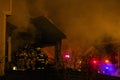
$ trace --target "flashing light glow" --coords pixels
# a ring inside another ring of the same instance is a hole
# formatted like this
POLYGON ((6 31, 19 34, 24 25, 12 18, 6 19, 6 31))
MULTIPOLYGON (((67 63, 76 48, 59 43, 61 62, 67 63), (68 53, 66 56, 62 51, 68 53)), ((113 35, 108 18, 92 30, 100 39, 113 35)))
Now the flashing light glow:
POLYGON ((100 71, 97 72, 100 73, 100 71))
POLYGON ((92 59, 91 63, 92 61, 92 64, 98 64, 98 60, 96 59, 92 59))
POLYGON ((115 68, 113 64, 109 63, 109 59, 107 62, 107 60, 105 61, 100 64, 101 65, 100 68, 100 72, 101 70, 103 74, 109 75, 113 75, 115 71, 115 68))
POLYGON ((109 67, 107 66, 104 68, 107 70, 109 70, 109 67))
POLYGON ((71 55, 67 54, 66 53, 65 58, 70 58, 70 56, 71 55))
POLYGON ((98 62, 95 60, 93 60, 93 63, 96 64, 98 62))
POLYGON ((102 72, 105 73, 105 71, 102 72))
POLYGON ((108 61, 106 58, 105 63, 109 63, 109 59, 108 61))
POLYGON ((63 58, 68 59, 70 58, 70 53, 69 52, 65 52, 63 55, 63 58))

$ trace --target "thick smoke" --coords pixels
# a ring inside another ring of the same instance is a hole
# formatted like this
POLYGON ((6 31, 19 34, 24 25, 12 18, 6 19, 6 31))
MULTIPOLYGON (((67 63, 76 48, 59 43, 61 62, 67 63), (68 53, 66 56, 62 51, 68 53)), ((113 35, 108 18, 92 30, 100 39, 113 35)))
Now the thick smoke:
POLYGON ((12 35, 12 51, 14 51, 18 49, 20 47, 24 46, 33 41, 34 36, 35 32, 35 29, 31 23, 30 25, 30 20, 31 16, 29 12, 29 8, 28 3, 26 0, 13 0, 12 11, 12 15, 10 16, 8 16, 7 21, 8 22, 12 24, 17 27, 14 31, 12 35))
POLYGON ((30 24, 30 18, 39 16, 44 15, 50 18, 56 24, 58 28, 66 34, 67 38, 68 39, 64 42, 68 41, 66 42, 69 44, 65 44, 75 47, 88 48, 97 40, 101 39, 101 35, 102 36, 106 34, 116 38, 119 39, 120 34, 119 30, 120 22, 120 4, 119 6, 120 1, 118 0, 99 0, 101 1, 95 0, 13 0, 13 15, 8 18, 8 22, 9 21, 17 26, 18 26, 19 29, 17 30, 26 30, 30 24))
POLYGON ((13 0, 13 1, 12 5, 13 3, 12 8, 13 8, 12 11, 12 16, 10 16, 7 18, 9 22, 13 24, 18 27, 18 28, 20 31, 24 31, 28 28, 29 24, 30 16, 28 9, 27 2, 22 0, 13 0))
POLYGON ((70 44, 79 44, 78 46, 84 47, 85 49, 88 45, 88 47, 93 44, 95 40, 100 39, 101 39, 102 36, 107 34, 108 35, 115 38, 119 39, 120 34, 119 30, 120 22, 120 14, 119 16, 120 11, 120 7, 119 5, 120 1, 118 0, 99 0, 101 1, 95 0, 58 0, 60 1, 52 0, 53 1, 46 0, 45 7, 48 12, 48 16, 51 17, 61 30, 65 33, 66 33, 67 37, 68 40, 70 44))

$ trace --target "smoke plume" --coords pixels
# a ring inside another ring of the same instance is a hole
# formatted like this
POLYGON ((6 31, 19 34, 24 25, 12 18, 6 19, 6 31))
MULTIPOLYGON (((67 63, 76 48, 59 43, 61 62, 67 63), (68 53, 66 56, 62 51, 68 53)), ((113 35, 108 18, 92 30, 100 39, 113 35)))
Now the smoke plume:
POLYGON ((96 40, 101 39, 102 36, 107 34, 108 35, 118 39, 120 39, 119 37, 120 35, 119 29, 120 23, 120 14, 119 16, 120 11, 120 7, 119 5, 120 1, 118 0, 99 0, 101 1, 95 0, 56 0, 58 1, 54 0, 50 1, 49 0, 45 0, 45 7, 48 12, 48 15, 58 26, 67 36, 67 38, 69 42, 69 44, 73 45, 74 44, 79 44, 77 45, 85 48, 91 46, 95 41, 96 40))
POLYGON ((102 36, 106 34, 116 38, 119 40, 120 33, 119 29, 120 23, 120 1, 118 0, 77 0, 14 0, 13 3, 13 15, 8 18, 8 21, 18 26, 19 30, 26 30, 30 24, 30 18, 39 16, 43 15, 49 17, 57 26, 61 31, 66 34, 67 38, 67 40, 63 42, 67 42, 67 44, 65 43, 66 45, 70 45, 72 47, 80 47, 84 49, 89 47, 97 40, 101 39, 101 35, 102 36))

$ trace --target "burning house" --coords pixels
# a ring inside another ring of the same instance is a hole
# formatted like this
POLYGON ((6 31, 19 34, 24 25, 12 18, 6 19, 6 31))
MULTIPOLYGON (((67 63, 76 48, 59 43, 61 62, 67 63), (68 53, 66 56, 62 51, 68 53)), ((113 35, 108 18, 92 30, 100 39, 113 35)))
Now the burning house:
POLYGON ((36 30, 35 29, 35 33, 32 33, 35 35, 33 35, 29 31, 21 32, 22 31, 16 32, 17 30, 14 25, 13 25, 9 23, 7 23, 7 44, 6 51, 7 49, 6 56, 9 56, 6 58, 6 62, 15 62, 15 57, 17 51, 18 53, 18 50, 22 48, 22 49, 27 48, 28 52, 30 47, 31 49, 31 47, 34 48, 38 47, 42 48, 50 46, 54 46, 54 59, 56 64, 59 64, 61 52, 62 39, 65 39, 66 38, 65 34, 60 31, 49 19, 43 16, 42 16, 35 18, 31 19, 31 22, 34 26, 36 30))

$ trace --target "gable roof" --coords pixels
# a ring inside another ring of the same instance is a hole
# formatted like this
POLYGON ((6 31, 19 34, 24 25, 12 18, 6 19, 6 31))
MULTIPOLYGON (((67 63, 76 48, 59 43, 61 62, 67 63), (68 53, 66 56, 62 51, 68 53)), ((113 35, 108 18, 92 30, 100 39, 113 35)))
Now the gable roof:
POLYGON ((54 23, 53 25, 52 21, 51 23, 49 19, 43 16, 39 16, 39 17, 31 19, 31 23, 34 24, 35 28, 36 27, 38 35, 36 36, 37 38, 36 37, 37 42, 41 43, 42 44, 49 44, 47 45, 52 44, 56 43, 56 42, 66 38, 66 35, 58 29, 55 25, 54 23))

